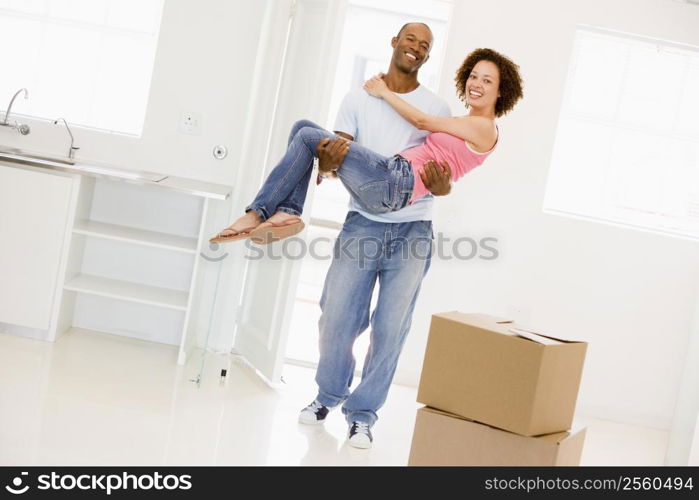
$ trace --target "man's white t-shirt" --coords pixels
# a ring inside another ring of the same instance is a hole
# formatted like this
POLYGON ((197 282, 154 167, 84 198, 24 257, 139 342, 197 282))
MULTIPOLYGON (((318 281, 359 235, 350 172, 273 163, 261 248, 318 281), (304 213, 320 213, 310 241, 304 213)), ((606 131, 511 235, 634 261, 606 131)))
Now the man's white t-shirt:
MULTIPOLYGON (((333 131, 349 134, 359 144, 385 156, 392 156, 405 150, 423 143, 429 132, 417 129, 401 116, 383 99, 370 96, 362 88, 348 93, 342 101, 333 131)), ((364 217, 379 222, 396 223, 432 219, 432 208, 434 199, 430 194, 400 210, 383 214, 373 214, 365 212, 351 198, 349 210, 361 213, 364 217)), ((399 94, 401 98, 422 111, 430 115, 447 117, 451 116, 448 105, 440 98, 420 84, 414 91, 404 94, 399 94)))

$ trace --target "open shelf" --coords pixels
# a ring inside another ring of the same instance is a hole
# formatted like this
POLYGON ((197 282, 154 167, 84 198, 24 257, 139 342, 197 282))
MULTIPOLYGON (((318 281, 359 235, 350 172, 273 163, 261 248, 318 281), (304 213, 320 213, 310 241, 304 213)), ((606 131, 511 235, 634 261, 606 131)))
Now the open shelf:
POLYGON ((196 254, 197 248, 197 239, 170 234, 107 223, 83 219, 75 222, 73 233, 127 242, 159 248, 193 254, 196 254))
POLYGON ((64 289, 72 291, 134 302, 184 311, 187 309, 188 293, 176 290, 151 286, 142 284, 105 278, 91 275, 79 274, 65 283, 64 289))

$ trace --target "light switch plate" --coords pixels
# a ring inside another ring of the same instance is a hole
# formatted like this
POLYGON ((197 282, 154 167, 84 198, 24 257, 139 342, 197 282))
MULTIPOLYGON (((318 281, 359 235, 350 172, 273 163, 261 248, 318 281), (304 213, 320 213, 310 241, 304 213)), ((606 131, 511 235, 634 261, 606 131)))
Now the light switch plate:
POLYGON ((195 112, 187 111, 181 113, 180 117, 178 130, 182 133, 193 135, 201 135, 201 131, 202 119, 200 114, 195 112))

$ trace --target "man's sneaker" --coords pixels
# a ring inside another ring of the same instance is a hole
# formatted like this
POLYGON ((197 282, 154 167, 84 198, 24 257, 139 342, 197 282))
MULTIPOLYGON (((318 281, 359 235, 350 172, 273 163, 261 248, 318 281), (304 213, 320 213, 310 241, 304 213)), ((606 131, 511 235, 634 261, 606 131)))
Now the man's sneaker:
POLYGON ((300 412, 299 419, 300 423, 315 425, 324 423, 326 417, 330 410, 329 408, 321 404, 316 400, 315 400, 300 412))
POLYGON ((373 439, 368 423, 357 421, 351 423, 349 430, 348 437, 349 444, 354 447, 364 449, 371 448, 373 439))

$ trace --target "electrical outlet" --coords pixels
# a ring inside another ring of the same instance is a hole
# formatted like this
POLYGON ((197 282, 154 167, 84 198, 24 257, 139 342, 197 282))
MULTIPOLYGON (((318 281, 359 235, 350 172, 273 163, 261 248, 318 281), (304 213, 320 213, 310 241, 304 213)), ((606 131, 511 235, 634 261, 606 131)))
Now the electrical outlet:
POLYGON ((202 122, 201 115, 197 113, 193 112, 186 111, 181 113, 178 130, 182 133, 193 135, 201 135, 201 126, 202 122))

